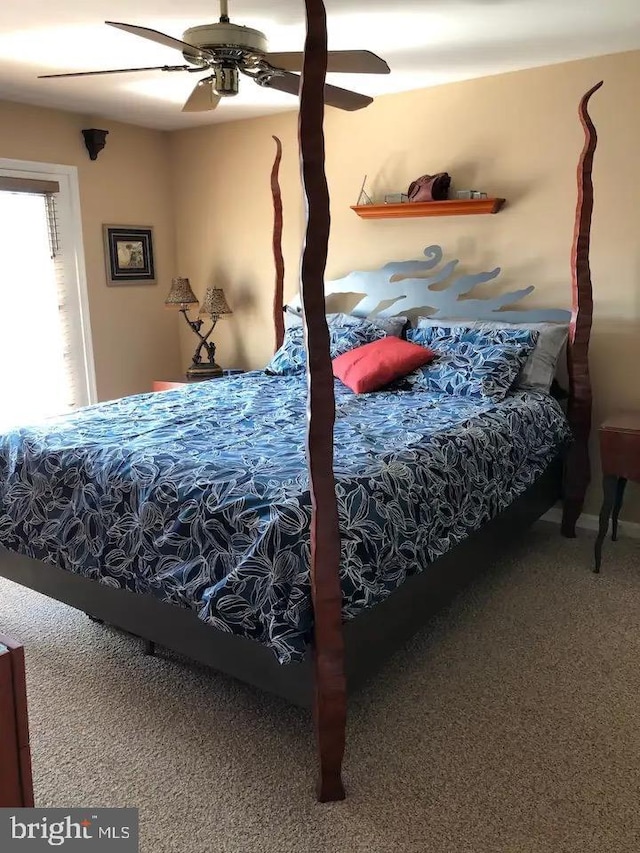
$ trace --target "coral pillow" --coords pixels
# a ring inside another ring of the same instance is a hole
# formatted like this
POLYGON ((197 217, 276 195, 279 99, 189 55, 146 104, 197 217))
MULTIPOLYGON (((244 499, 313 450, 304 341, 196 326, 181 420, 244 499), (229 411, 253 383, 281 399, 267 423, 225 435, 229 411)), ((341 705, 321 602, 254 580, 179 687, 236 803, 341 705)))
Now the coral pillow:
POLYGON ((333 359, 333 374, 356 393, 365 393, 377 390, 387 385, 394 380, 402 377, 431 361, 436 354, 429 348, 390 336, 353 349, 333 359))

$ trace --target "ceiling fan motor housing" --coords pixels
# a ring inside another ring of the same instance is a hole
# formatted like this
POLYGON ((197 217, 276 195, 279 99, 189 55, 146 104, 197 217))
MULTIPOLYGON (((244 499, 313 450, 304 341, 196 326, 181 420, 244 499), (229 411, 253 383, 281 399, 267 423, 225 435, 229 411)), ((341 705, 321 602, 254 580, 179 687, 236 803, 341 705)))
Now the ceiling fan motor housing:
MULTIPOLYGON (((244 54, 265 54, 268 49, 268 43, 264 34, 257 30, 243 26, 223 22, 193 27, 186 30, 183 35, 183 40, 188 43, 200 48, 229 53, 238 52, 244 54)), ((193 64, 199 64, 193 56, 185 53, 184 58, 193 64)))

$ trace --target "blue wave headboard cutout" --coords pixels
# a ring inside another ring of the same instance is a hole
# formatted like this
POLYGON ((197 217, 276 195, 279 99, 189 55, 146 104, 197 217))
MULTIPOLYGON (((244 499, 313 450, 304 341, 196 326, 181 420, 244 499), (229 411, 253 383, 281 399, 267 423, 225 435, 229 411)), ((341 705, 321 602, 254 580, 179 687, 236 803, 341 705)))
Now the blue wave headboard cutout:
POLYGON ((500 266, 491 271, 452 277, 460 260, 451 260, 432 275, 423 275, 438 266, 444 257, 441 246, 433 245, 424 249, 425 260, 389 262, 379 269, 370 271, 355 271, 342 278, 327 282, 325 286, 326 295, 351 293, 362 296, 350 313, 359 316, 391 316, 424 310, 431 318, 495 320, 518 323, 545 322, 568 323, 571 317, 571 311, 559 309, 502 310, 507 306, 513 306, 534 291, 534 286, 487 298, 459 298, 469 293, 479 284, 494 280, 501 272, 500 266), (432 286, 441 284, 451 278, 449 287, 433 291, 432 286), (420 273, 419 277, 411 276, 420 273))

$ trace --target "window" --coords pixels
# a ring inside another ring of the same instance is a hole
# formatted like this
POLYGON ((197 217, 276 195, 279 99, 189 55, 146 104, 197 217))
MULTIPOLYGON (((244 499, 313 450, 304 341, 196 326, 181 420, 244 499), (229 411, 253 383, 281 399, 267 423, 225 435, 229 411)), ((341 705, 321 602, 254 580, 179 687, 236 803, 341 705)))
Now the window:
POLYGON ((95 383, 90 338, 77 194, 77 177, 73 168, 21 163, 9 168, 0 159, 0 375, 3 404, 0 408, 0 429, 35 422, 47 417, 60 414, 95 401, 95 383))

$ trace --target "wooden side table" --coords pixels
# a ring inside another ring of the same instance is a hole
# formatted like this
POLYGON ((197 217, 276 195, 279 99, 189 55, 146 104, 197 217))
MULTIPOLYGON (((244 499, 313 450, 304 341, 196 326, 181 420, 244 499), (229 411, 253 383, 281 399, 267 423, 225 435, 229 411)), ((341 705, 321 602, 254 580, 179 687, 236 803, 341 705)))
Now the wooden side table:
POLYGON ((215 377, 199 378, 192 379, 183 375, 182 377, 162 380, 154 380, 152 387, 153 392, 172 390, 189 384, 203 382, 212 381, 216 379, 225 378, 244 373, 244 370, 236 369, 224 369, 222 376, 215 377))
POLYGON ((606 420, 600 427, 599 434, 603 483, 603 501, 600 513, 598 534, 595 545, 595 565, 594 572, 599 572, 601 563, 603 541, 607 535, 610 517, 612 520, 612 541, 617 541, 618 519, 623 500, 627 480, 640 482, 640 412, 616 415, 606 420))

